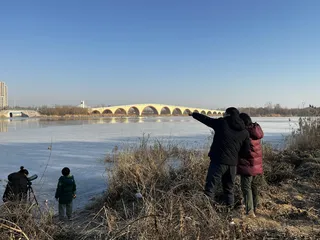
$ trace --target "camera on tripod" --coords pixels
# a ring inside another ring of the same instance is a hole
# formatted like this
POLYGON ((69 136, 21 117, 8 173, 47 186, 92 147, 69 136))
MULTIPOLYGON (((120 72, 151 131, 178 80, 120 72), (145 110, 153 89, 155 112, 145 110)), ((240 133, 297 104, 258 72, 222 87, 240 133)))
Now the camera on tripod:
POLYGON ((38 178, 38 175, 36 174, 33 175, 27 178, 28 182, 28 184, 27 182, 28 187, 32 185, 32 181, 38 178))
POLYGON ((30 203, 31 201, 31 196, 32 194, 34 201, 35 199, 35 201, 38 206, 38 202, 32 187, 31 184, 32 186, 32 181, 38 178, 38 176, 39 175, 35 174, 29 177, 27 177, 28 182, 27 183, 27 197, 30 203))

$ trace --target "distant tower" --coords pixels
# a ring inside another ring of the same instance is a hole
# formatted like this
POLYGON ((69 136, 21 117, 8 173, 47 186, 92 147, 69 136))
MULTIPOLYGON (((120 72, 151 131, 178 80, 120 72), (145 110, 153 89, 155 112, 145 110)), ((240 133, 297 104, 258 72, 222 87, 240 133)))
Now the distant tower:
POLYGON ((3 109, 8 107, 8 89, 7 85, 3 82, 0 82, 0 109, 3 109))
POLYGON ((83 108, 85 108, 85 101, 82 100, 80 103, 80 107, 83 108))

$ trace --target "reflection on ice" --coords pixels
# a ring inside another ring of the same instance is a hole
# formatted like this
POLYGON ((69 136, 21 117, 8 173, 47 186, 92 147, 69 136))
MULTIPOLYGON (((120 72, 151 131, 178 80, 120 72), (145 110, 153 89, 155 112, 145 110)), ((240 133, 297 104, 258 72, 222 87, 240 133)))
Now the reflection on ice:
POLYGON ((193 120, 191 118, 183 117, 171 117, 173 118, 167 117, 102 117, 100 118, 89 119, 81 120, 52 120, 32 118, 28 119, 29 118, 24 118, 8 119, 0 120, 0 132, 4 132, 17 131, 18 129, 33 128, 40 128, 58 126, 68 126, 94 124, 108 124, 123 123, 121 124, 138 123, 153 122, 157 123, 176 122, 189 122, 193 120))
POLYGON ((8 124, 7 120, 4 120, 0 121, 0 132, 8 132, 8 124))

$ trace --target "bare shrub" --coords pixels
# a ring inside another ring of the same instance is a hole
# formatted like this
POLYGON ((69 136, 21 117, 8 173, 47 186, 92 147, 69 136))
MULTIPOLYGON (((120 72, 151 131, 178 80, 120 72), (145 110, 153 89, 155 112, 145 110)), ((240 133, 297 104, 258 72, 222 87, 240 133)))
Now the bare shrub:
POLYGON ((294 177, 293 169, 295 168, 294 164, 289 161, 286 161, 284 155, 280 152, 276 152, 273 150, 271 145, 265 144, 263 146, 263 159, 264 177, 267 183, 270 184, 278 184, 285 180, 290 179, 294 177))

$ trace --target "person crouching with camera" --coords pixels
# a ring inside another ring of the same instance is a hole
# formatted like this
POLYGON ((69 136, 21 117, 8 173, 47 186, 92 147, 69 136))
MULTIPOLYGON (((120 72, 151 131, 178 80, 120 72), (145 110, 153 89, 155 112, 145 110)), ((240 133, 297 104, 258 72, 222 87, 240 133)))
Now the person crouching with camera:
POLYGON ((27 199, 28 185, 29 181, 27 177, 29 173, 28 170, 21 166, 20 171, 12 173, 8 175, 8 183, 6 187, 5 191, 3 195, 3 202, 14 201, 14 202, 19 201, 26 201, 27 199))

